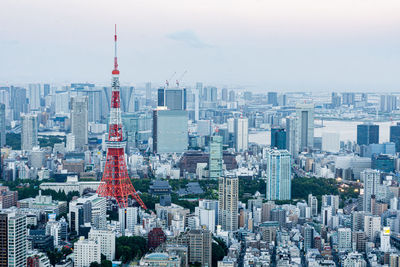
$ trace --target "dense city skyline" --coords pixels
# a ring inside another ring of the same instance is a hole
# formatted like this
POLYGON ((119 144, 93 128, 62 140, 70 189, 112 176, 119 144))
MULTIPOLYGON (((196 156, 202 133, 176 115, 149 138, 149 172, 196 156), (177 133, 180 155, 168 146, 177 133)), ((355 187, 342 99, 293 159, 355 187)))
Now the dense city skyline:
POLYGON ((114 52, 107 39, 116 22, 119 26, 121 44, 120 51, 121 84, 141 84, 150 80, 161 85, 175 70, 178 76, 187 69, 184 84, 190 84, 201 81, 218 86, 256 90, 314 91, 325 89, 348 91, 366 90, 396 91, 400 80, 396 72, 399 68, 399 44, 400 20, 398 13, 400 3, 396 1, 355 0, 351 1, 317 1, 313 0, 299 1, 206 1, 190 4, 180 1, 119 1, 111 3, 107 1, 96 1, 96 5, 89 1, 14 1, 5 0, 0 5, 0 22, 3 26, 0 36, 0 45, 3 63, 0 68, 0 80, 2 85, 35 82, 63 83, 88 81, 108 85, 110 56, 114 52))
POLYGON ((358 0, 316 1, 229 0, 192 2, 150 0, 97 2, 37 0, 34 4, 26 0, 0 3, 0 21, 11 25, 0 30, 0 51, 4 52, 0 73, 0 267, 144 267, 148 266, 195 267, 400 267, 400 98, 398 69, 397 34, 400 28, 399 3, 392 1, 358 0))

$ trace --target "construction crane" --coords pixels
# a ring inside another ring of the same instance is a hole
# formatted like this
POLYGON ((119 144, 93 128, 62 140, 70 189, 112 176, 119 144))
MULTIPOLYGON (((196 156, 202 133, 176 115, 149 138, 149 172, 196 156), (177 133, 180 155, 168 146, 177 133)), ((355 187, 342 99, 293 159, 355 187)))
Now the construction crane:
POLYGON ((166 86, 168 87, 169 86, 169 82, 176 74, 176 70, 167 81, 166 79, 166 86))
POLYGON ((187 70, 185 70, 182 75, 181 75, 179 79, 176 80, 176 84, 178 88, 179 86, 179 82, 180 84, 179 80, 180 82, 184 76, 187 72, 187 70))

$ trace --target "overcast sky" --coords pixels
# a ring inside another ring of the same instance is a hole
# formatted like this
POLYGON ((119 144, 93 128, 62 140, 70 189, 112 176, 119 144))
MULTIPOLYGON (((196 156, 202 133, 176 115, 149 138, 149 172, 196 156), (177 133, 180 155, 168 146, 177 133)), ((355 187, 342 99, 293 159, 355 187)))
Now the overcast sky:
POLYGON ((118 24, 120 77, 121 83, 139 84, 151 80, 156 86, 176 71, 179 77, 186 69, 185 84, 202 81, 206 84, 222 85, 262 90, 339 90, 400 91, 400 0, 187 0, 0 0, 0 85, 17 83, 40 82, 62 83, 79 82, 109 83, 113 64, 113 37, 114 23, 118 24))

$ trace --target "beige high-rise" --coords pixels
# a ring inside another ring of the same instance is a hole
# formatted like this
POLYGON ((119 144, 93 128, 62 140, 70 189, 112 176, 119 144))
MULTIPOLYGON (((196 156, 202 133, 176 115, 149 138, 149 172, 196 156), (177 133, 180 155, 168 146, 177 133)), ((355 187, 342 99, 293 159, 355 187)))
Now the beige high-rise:
POLYGON ((218 224, 221 225, 222 229, 228 231, 236 231, 238 228, 238 186, 239 188, 238 181, 238 177, 233 175, 227 175, 227 176, 219 178, 219 205, 218 224))

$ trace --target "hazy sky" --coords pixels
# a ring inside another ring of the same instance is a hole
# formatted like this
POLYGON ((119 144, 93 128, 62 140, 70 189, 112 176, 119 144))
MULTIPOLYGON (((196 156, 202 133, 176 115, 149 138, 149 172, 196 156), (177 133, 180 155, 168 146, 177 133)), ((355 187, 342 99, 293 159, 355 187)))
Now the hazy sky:
POLYGON ((179 75, 187 70, 183 83, 190 84, 199 80, 209 84, 270 90, 396 90, 400 89, 400 0, 186 0, 0 0, 0 85, 16 83, 39 82, 63 83, 68 82, 83 82, 108 83, 113 63, 113 37, 114 23, 118 24, 119 40, 119 61, 122 83, 138 84, 152 80, 156 86, 176 71, 179 75))

